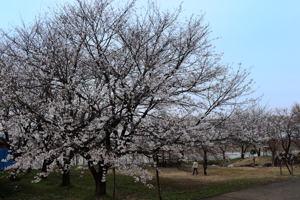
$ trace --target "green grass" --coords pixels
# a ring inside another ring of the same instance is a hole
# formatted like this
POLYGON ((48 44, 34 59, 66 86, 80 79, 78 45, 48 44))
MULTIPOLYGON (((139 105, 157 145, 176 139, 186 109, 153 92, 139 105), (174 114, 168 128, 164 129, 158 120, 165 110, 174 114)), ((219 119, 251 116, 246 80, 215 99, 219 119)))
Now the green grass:
MULTIPOLYGON (((0 172, 0 199, 3 200, 80 200, 95 200, 94 191, 94 182, 89 172, 85 170, 83 175, 79 170, 72 170, 71 175, 71 180, 72 186, 68 187, 60 187, 61 178, 60 174, 55 173, 51 174, 48 178, 36 184, 32 183, 34 172, 33 172, 22 177, 20 181, 11 181, 6 178, 6 172, 0 172)), ((190 180, 179 180, 174 181, 174 179, 162 178, 161 180, 163 200, 196 200, 202 198, 239 190, 276 181, 275 179, 269 178, 248 178, 231 180, 215 183, 203 183, 190 180)), ((157 200, 157 194, 155 189, 150 189, 142 184, 140 183, 135 183, 131 177, 121 175, 117 175, 117 200, 157 200)), ((100 200, 107 200, 111 199, 112 189, 112 178, 109 174, 107 189, 108 194, 100 200)), ((154 180, 152 182, 154 185, 154 180)))
POLYGON ((165 186, 169 181, 164 181, 163 194, 163 200, 195 200, 207 197, 215 196, 226 193, 240 190, 265 184, 270 183, 276 181, 269 179, 252 178, 250 179, 242 179, 225 181, 218 183, 214 183, 202 185, 187 184, 186 182, 171 183, 169 182, 169 186, 165 186))
MULTIPOLYGON (((33 181, 34 172, 21 177, 20 181, 10 181, 7 177, 6 173, 0 171, 0 199, 11 200, 80 200, 87 200, 96 199, 94 195, 95 189, 94 181, 92 177, 88 171, 85 171, 83 175, 79 170, 73 170, 71 173, 71 181, 72 185, 69 187, 60 187, 61 179, 61 175, 57 173, 53 173, 46 179, 38 183, 31 183, 32 179, 33 181)), ((154 193, 154 191, 144 186, 143 184, 134 182, 132 177, 121 175, 117 175, 117 191, 119 199, 127 199, 123 197, 138 196, 145 196, 146 198, 151 197, 145 192, 150 192, 154 193)), ((111 175, 108 175, 107 195, 101 199, 107 200, 111 199, 112 187, 112 179, 111 175)))

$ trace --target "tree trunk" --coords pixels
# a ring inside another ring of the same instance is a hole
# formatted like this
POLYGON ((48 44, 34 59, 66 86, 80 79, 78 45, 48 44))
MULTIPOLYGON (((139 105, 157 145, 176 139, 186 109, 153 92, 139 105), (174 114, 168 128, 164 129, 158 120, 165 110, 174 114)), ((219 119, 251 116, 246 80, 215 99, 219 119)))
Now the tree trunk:
POLYGON ((95 192, 97 197, 102 196, 106 194, 106 182, 102 182, 102 181, 97 179, 96 181, 95 179, 96 188, 95 188, 96 190, 95 192))
POLYGON ((106 194, 106 175, 107 167, 98 163, 98 172, 95 167, 89 161, 88 163, 89 169, 93 176, 95 183, 95 195, 98 197, 102 196, 106 194))
POLYGON ((162 200, 161 191, 160 181, 159 176, 158 161, 158 156, 157 154, 153 156, 154 164, 156 175, 156 182, 158 195, 158 199, 161 200, 162 200))
POLYGON ((26 170, 26 174, 30 174, 32 172, 32 168, 31 167, 26 170))
POLYGON ((67 170, 63 172, 62 178, 62 182, 61 186, 65 186, 63 187, 67 186, 70 186, 71 185, 70 182, 70 172, 71 171, 67 170))
POLYGON ((204 150, 203 165, 204 175, 207 175, 207 169, 208 163, 207 156, 207 152, 208 151, 204 150))
POLYGON ((45 159, 43 162, 41 171, 46 173, 47 171, 47 162, 45 159))
POLYGON ((261 148, 258 148, 257 152, 257 156, 260 157, 261 155, 261 148))
POLYGON ((272 151, 272 165, 274 168, 275 164, 276 151, 272 151))
POLYGON ((162 200, 161 191, 160 181, 159 177, 159 173, 158 166, 156 166, 156 179, 157 185, 158 199, 161 200, 162 200))
MULTIPOLYGON (((43 162, 41 171, 45 173, 47 173, 48 170, 47 169, 48 165, 52 163, 49 159, 45 159, 43 162)), ((47 178, 46 175, 42 175, 41 177, 42 179, 46 179, 47 178)))
POLYGON ((75 166, 78 166, 78 156, 76 154, 75 159, 75 166))
MULTIPOLYGON (((70 180, 70 171, 71 159, 72 159, 74 155, 71 151, 69 155, 68 153, 68 156, 64 157, 64 164, 61 166, 60 166, 63 172, 62 178, 62 182, 61 186, 69 186, 71 185, 70 180)), ((58 165, 59 167, 59 162, 58 165)))
POLYGON ((288 170, 290 175, 292 175, 293 174, 291 170, 287 161, 285 161, 285 164, 288 170))
POLYGON ((244 159, 245 157, 245 150, 244 146, 241 146, 241 159, 244 159))
POLYGON ((162 167, 166 167, 167 163, 166 165, 165 152, 165 151, 162 151, 162 167))
POLYGON ((220 147, 220 149, 222 153, 222 166, 225 166, 226 164, 226 150, 225 149, 227 148, 224 148, 224 149, 220 147))
POLYGON ((222 150, 222 155, 224 163, 226 160, 226 154, 225 156, 226 151, 222 150))
POLYGON ((241 155, 241 159, 244 159, 245 158, 245 154, 243 152, 241 155))
POLYGON ((113 167, 112 171, 113 169, 113 200, 115 200, 116 188, 116 180, 115 167, 113 167))

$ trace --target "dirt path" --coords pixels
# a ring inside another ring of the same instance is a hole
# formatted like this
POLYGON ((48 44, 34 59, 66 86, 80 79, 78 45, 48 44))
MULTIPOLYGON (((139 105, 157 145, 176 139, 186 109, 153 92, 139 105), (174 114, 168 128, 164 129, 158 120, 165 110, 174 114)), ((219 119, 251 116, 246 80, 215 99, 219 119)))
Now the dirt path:
POLYGON ((300 178, 296 178, 291 180, 286 181, 267 185, 240 191, 239 192, 235 192, 229 193, 219 196, 205 199, 206 200, 300 200, 300 178))

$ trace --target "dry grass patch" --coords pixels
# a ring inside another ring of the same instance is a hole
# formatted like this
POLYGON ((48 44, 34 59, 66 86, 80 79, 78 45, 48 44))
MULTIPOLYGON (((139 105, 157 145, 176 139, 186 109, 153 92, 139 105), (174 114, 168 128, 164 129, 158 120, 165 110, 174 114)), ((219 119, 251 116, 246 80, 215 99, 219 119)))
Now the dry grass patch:
MULTIPOLYGON (((208 167, 208 176, 203 175, 200 167, 198 176, 192 176, 191 172, 184 171, 174 168, 169 168, 161 169, 161 177, 170 179, 179 180, 183 180, 192 182, 196 183, 197 182, 202 184, 222 182, 232 180, 242 179, 261 178, 274 179, 274 181, 283 179, 290 178, 287 169, 283 168, 283 176, 280 175, 279 168, 275 167, 234 167, 230 168, 226 167, 208 167)), ((296 176, 300 176, 300 171, 299 167, 294 170, 296 176)))
MULTIPOLYGON (((263 165, 267 163, 272 163, 271 157, 256 157, 255 159, 255 163, 259 165, 263 165)), ((235 166, 239 166, 251 164, 253 163, 253 158, 246 158, 242 160, 240 160, 234 163, 235 166)))

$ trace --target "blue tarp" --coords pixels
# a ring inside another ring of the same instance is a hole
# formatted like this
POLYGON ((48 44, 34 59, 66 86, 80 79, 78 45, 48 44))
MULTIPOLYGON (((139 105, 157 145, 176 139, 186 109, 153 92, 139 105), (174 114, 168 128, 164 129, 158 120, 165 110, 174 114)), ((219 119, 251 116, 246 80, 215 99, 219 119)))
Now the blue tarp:
POLYGON ((13 160, 11 160, 4 162, 1 160, 5 159, 6 159, 6 158, 9 153, 8 149, 4 148, 0 149, 0 171, 2 171, 7 167, 13 164, 13 160))

